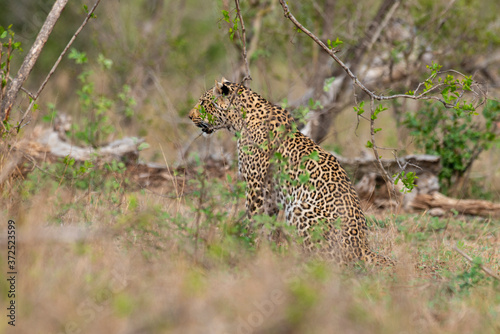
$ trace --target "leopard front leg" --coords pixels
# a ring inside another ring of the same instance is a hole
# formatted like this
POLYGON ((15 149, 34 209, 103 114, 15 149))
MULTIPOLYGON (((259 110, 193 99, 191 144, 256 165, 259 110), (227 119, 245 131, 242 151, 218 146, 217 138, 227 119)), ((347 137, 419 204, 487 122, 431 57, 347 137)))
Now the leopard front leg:
POLYGON ((246 200, 245 204, 248 217, 251 218, 258 214, 277 215, 279 211, 277 195, 272 182, 273 176, 270 170, 270 165, 268 153, 256 147, 246 141, 238 142, 238 167, 240 176, 246 183, 246 200))
POLYGON ((277 197, 276 193, 269 184, 266 184, 267 182, 259 177, 250 180, 246 180, 246 197, 245 206, 248 217, 251 218, 255 216, 255 215, 264 214, 271 216, 276 216, 279 212, 279 208, 277 204, 277 197))
POLYGON ((254 146, 240 146, 240 142, 238 151, 239 167, 239 172, 240 176, 246 183, 246 197, 245 204, 247 216, 250 220, 249 229, 250 234, 256 233, 258 235, 256 241, 267 239, 272 239, 273 232, 267 233, 258 223, 255 219, 255 216, 262 215, 276 216, 279 212, 279 208, 277 202, 277 194, 275 189, 272 185, 272 176, 269 170, 269 162, 264 152, 254 146))

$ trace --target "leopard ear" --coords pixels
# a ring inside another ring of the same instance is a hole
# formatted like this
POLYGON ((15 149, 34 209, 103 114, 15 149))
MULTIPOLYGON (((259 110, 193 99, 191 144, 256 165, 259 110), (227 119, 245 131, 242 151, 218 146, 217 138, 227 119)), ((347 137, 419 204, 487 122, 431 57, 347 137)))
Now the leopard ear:
POLYGON ((215 82, 214 90, 214 94, 217 96, 224 95, 228 95, 229 93, 229 88, 226 84, 226 82, 230 82, 223 78, 221 82, 217 82, 217 79, 215 82))
POLYGON ((218 96, 222 95, 222 88, 223 84, 219 82, 216 80, 215 79, 215 84, 213 90, 213 94, 216 96, 218 96))

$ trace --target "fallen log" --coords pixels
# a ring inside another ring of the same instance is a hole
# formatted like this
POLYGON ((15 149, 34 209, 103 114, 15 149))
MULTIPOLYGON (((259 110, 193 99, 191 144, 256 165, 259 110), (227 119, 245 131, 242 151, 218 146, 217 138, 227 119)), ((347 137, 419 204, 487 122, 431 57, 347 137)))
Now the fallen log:
POLYGON ((500 203, 495 203, 484 200, 450 198, 438 192, 434 192, 430 194, 418 194, 410 203, 411 207, 418 210, 430 210, 435 208, 439 208, 447 212, 457 211, 460 214, 490 217, 500 217, 500 203))
POLYGON ((342 165, 354 175, 355 187, 365 210, 376 209, 396 209, 401 204, 405 211, 423 210, 434 216, 441 216, 454 211, 460 214, 488 217, 500 217, 500 204, 484 200, 464 199, 457 199, 448 197, 439 192, 439 186, 438 175, 441 167, 439 156, 423 155, 408 155, 397 160, 382 159, 382 163, 391 175, 398 173, 403 165, 406 172, 414 172, 418 177, 415 188, 410 193, 402 193, 396 198, 391 198, 385 182, 379 172, 375 158, 368 156, 351 159, 340 156, 336 156, 342 165))

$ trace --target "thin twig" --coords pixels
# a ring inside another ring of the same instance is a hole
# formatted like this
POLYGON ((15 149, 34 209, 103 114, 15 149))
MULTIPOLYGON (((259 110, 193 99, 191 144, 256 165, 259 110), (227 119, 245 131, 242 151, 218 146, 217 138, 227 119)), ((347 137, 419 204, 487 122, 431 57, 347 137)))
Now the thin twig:
POLYGON ((96 0, 95 4, 89 12, 83 22, 74 34, 68 43, 65 48, 61 53, 50 71, 43 82, 34 96, 30 96, 31 100, 30 104, 24 113, 17 127, 18 131, 22 126, 23 122, 44 88, 55 71, 59 64, 62 59, 74 41, 86 24, 87 24, 101 0, 96 0))
MULTIPOLYGON (((19 88, 31 98, 33 98, 36 96, 28 90, 23 87, 19 88)), ((13 79, 13 78, 9 76, 9 80, 12 81, 13 79)))
MULTIPOLYGON (((243 19, 240 8, 239 1, 240 0, 235 0, 236 8, 240 23, 242 31, 241 37, 243 58, 245 63, 245 69, 246 75, 243 79, 242 82, 246 83, 246 81, 252 80, 250 73, 249 64, 247 57, 246 38, 246 31, 243 19)), ((247 87, 247 85, 244 86, 247 87)))
POLYGON ((397 94, 388 96, 376 94, 370 90, 362 83, 345 63, 336 55, 336 51, 327 47, 321 40, 301 24, 291 13, 288 6, 284 0, 279 0, 284 12, 284 16, 290 20, 294 25, 308 36, 335 60, 344 70, 353 81, 353 83, 357 86, 371 98, 380 101, 402 98, 417 100, 435 100, 440 102, 447 107, 453 107, 437 96, 429 96, 428 94, 433 89, 425 90, 420 95, 412 94, 414 95, 406 94, 397 94))
MULTIPOLYGON (((58 20, 61 13, 69 0, 57 0, 54 4, 45 21, 36 39, 25 58, 15 78, 9 84, 6 95, 1 103, 0 110, 0 120, 5 120, 12 108, 18 93, 34 66, 53 28, 58 20)), ((2 122, 3 130, 5 128, 2 122)))
POLYGON ((388 173, 384 167, 380 158, 375 140, 374 118, 373 118, 375 111, 374 98, 370 98, 370 110, 371 114, 370 121, 370 130, 372 146, 373 152, 376 160, 379 166, 379 170, 382 172, 382 176, 386 183, 389 193, 390 191, 390 196, 396 199, 397 198, 394 184, 393 179, 388 173))
MULTIPOLYGON (((479 264, 479 267, 488 275, 494 278, 495 279, 500 281, 500 277, 497 275, 490 269, 481 264, 479 264)), ((473 264, 474 264, 474 260, 472 258, 462 251, 455 246, 453 246, 452 249, 459 253, 462 256, 468 261, 473 264)))

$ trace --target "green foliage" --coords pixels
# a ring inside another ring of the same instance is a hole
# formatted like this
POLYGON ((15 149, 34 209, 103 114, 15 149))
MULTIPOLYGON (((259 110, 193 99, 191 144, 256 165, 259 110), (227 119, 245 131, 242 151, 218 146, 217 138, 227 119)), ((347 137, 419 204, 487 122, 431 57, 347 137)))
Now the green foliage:
POLYGON ((399 191, 406 193, 410 192, 414 189, 415 185, 415 180, 418 178, 414 172, 410 172, 406 173, 405 171, 402 171, 398 174, 393 176, 393 178, 395 178, 394 184, 396 184, 397 185, 400 180, 403 184, 403 188, 399 191))
POLYGON ((336 78, 335 77, 331 77, 326 79, 325 78, 324 87, 323 85, 323 90, 324 92, 328 92, 330 89, 332 85, 336 78))
POLYGON ((73 47, 70 51, 69 55, 68 53, 68 58, 71 59, 75 60, 75 63, 78 64, 83 64, 88 62, 88 60, 87 56, 85 52, 80 52, 74 48, 73 47))
MULTIPOLYGON (((477 256, 472 259, 472 263, 466 267, 463 271, 456 273, 446 273, 450 277, 450 281, 448 283, 448 289, 453 293, 459 295, 470 295, 472 289, 479 287, 479 286, 487 284, 487 282, 491 282, 491 277, 486 276, 486 275, 482 269, 482 265, 484 264, 484 260, 481 256, 477 256)), ((458 247, 463 249, 464 245, 463 241, 458 241, 457 244, 458 247)))
MULTIPOLYGON (((131 87, 128 85, 124 85, 121 92, 119 94, 118 92, 118 97, 121 101, 123 105, 121 112, 126 119, 130 120, 134 115, 134 108, 137 104, 134 98, 130 96, 131 94, 131 87)), ((111 61, 105 59, 104 63, 107 68, 111 66, 112 62, 111 61), (111 63, 109 65, 108 61, 111 63)), ((102 56, 101 54, 98 56, 102 56)))
MULTIPOLYGON (((207 249, 218 261, 227 259, 232 256, 230 252, 241 248, 251 252, 255 251, 256 229, 246 217, 245 210, 240 207, 241 199, 245 197, 245 182, 233 182, 231 176, 227 175, 227 182, 222 182, 218 179, 207 178, 206 170, 202 167, 202 163, 196 155, 194 157, 197 162, 196 173, 195 177, 189 180, 188 184, 193 190, 188 204, 194 217, 184 216, 174 216, 167 214, 168 220, 173 222, 179 230, 178 238, 184 243, 190 244, 195 249, 200 248, 207 249), (222 234, 222 239, 215 240, 210 238, 214 228, 219 228, 222 234), (227 210, 223 205, 228 205, 234 209, 227 210)), ((271 217, 265 216, 254 217, 256 223, 261 227, 271 225, 268 221, 271 217)))
MULTIPOLYGON (((490 147, 493 143, 498 142, 495 132, 494 122, 500 118, 500 105, 498 101, 488 100, 485 105, 481 117, 470 111, 469 105, 465 104, 458 105, 454 108, 445 108, 440 104, 427 102, 423 108, 414 113, 407 113, 403 122, 415 138, 416 145, 427 153, 441 156, 442 169, 439 176, 442 186, 446 189, 450 187, 454 178, 462 177, 478 156, 481 151, 490 147)), ((454 101, 456 94, 447 95, 452 89, 444 92, 450 102, 454 101)))
MULTIPOLYGON (((78 162, 73 158, 68 156, 53 163, 42 163, 39 169, 35 169, 23 183, 22 188, 20 192, 24 200, 28 200, 40 190, 46 188, 52 189, 55 191, 60 188, 75 191, 89 191, 89 197, 92 201, 96 200, 101 205, 115 205, 120 203, 122 197, 128 189, 129 181, 125 174, 125 163, 118 161, 113 161, 102 166, 97 166, 93 160, 78 162)), ((61 210, 66 211, 68 207, 61 207, 61 210)))
POLYGON ((205 121, 206 120, 209 124, 214 125, 216 120, 214 116, 211 113, 207 112, 204 106, 200 105, 198 110, 200 114, 201 119, 205 121))
POLYGON ((356 110, 357 115, 362 115, 364 112, 365 111, 364 108, 365 101, 362 101, 360 102, 358 107, 353 107, 354 109, 355 112, 356 110))
POLYGON ((378 114, 388 109, 381 104, 379 104, 371 116, 372 121, 373 120, 376 120, 378 118, 378 114))
MULTIPOLYGON (((110 134, 114 133, 115 129, 109 115, 121 106, 121 113, 126 120, 130 120, 134 115, 134 107, 136 103, 135 99, 130 96, 131 90, 130 86, 126 85, 122 85, 122 91, 116 94, 116 96, 110 96, 96 92, 95 83, 92 79, 94 72, 89 68, 88 59, 85 52, 80 52, 72 48, 67 58, 73 59, 76 64, 87 66, 78 76, 80 87, 77 92, 79 99, 80 110, 79 114, 81 118, 80 122, 73 124, 73 130, 70 135, 79 142, 96 147, 105 142, 110 134)), ((101 66, 102 71, 108 71, 112 68, 113 62, 99 53, 97 61, 101 66)))
POLYGON ((466 294, 470 293, 470 289, 478 285, 485 279, 485 275, 481 268, 482 260, 480 257, 475 257, 473 263, 471 267, 456 275, 453 279, 449 286, 452 291, 466 294))
POLYGON ((48 103, 47 106, 48 112, 43 116, 42 117, 42 121, 49 123, 51 123, 54 121, 57 114, 57 112, 55 104, 52 103, 48 103))
MULTIPOLYGON (((7 29, 0 25, 0 102, 3 98, 8 84, 13 56, 22 52, 21 42, 15 42, 15 34, 13 30, 11 30, 12 25, 8 25, 7 29)), ((7 134, 12 127, 12 125, 8 121, 8 119, 2 119, 1 121, 3 122, 6 129, 7 134)))
MULTIPOLYGON (((301 105, 296 108, 292 109, 289 108, 288 102, 285 98, 281 104, 281 107, 285 109, 290 109, 290 112, 295 121, 299 125, 305 125, 307 122, 307 116, 311 110, 319 110, 324 109, 320 101, 310 98, 307 105, 301 105)), ((327 87, 325 82, 325 87, 327 87)), ((331 83, 328 84, 331 85, 331 83)))
POLYGON ((327 44, 328 48, 332 49, 337 47, 343 44, 344 42, 340 40, 339 40, 338 36, 335 41, 331 41, 330 39, 327 40, 327 44))
MULTIPOLYGON (((260 320, 261 308, 251 309, 252 305, 264 305, 266 309, 261 327, 249 328, 247 332, 295 329, 317 332, 339 327, 352 332, 400 332, 412 327, 432 328, 434 332, 459 332, 464 323, 466 330, 479 333, 493 332, 498 326, 498 288, 485 285, 491 281, 479 270, 479 260, 498 272, 498 252, 492 252, 492 261, 488 263, 486 247, 493 247, 499 224, 481 221, 472 228, 472 221, 401 216, 381 219, 375 223, 383 228, 394 224, 402 232, 370 237, 371 241, 389 248, 396 246, 407 251, 398 275, 384 276, 379 270, 352 274, 352 267, 331 268, 331 263, 315 265, 304 275, 301 265, 310 261, 300 251, 284 257, 257 250, 257 243, 268 243, 266 233, 280 228, 279 217, 256 216, 254 225, 246 219, 242 205, 246 185, 236 181, 231 169, 226 179, 219 179, 202 169, 180 171, 164 189, 183 183, 177 192, 155 194, 153 188, 130 192, 124 162, 116 161, 103 168, 94 161, 78 162, 68 157, 52 165, 42 164, 26 175, 9 183, 22 184, 20 200, 12 199, 16 192, 4 187, 5 216, 17 212, 32 212, 20 218, 24 227, 37 231, 41 222, 65 222, 61 229, 89 224, 83 235, 98 236, 75 241, 56 230, 50 238, 32 238, 23 243, 24 264, 28 285, 39 286, 45 282, 47 296, 56 298, 62 288, 80 308, 56 308, 45 322, 36 323, 41 332, 58 332, 75 323, 82 332, 96 332, 108 330, 77 310, 105 309, 110 318, 105 325, 130 320, 133 327, 145 328, 142 313, 149 311, 146 327, 150 332, 181 331, 188 326, 196 329, 199 324, 174 315, 189 313, 198 316, 193 300, 201 301, 218 315, 212 322, 201 324, 200 328, 222 328, 228 332, 241 330, 239 319, 260 320), (479 240, 474 246, 477 262, 470 266, 449 250, 448 241, 459 237, 479 240), (117 268, 127 285, 106 299, 85 292, 90 290, 101 291, 117 268), (260 302, 276 290, 285 297, 271 308, 260 302), (176 286, 176 294, 169 298, 155 292, 150 286, 176 286), (44 197, 44 191, 50 195, 41 208, 29 204, 33 192, 44 197), (321 310, 333 301, 340 305, 335 316, 321 310), (284 273, 293 268, 292 282, 282 283, 284 273), (146 273, 147 280, 131 280, 137 271, 146 273), (74 268, 83 268, 85 275, 74 275, 74 268), (39 217, 37 213, 55 212, 49 217, 39 217), (407 307, 408 300, 414 301, 419 308, 407 307), (52 318, 70 320, 53 323, 52 318), (125 257, 131 263, 120 263, 125 257), (450 268, 447 277, 443 268, 450 268)), ((76 41, 91 43, 92 48, 79 46, 87 54, 75 53, 74 60, 83 71, 89 70, 96 59, 106 78, 95 80, 97 70, 78 83, 80 92, 84 85, 94 82, 84 93, 80 101, 94 100, 95 106, 79 106, 76 112, 89 120, 78 124, 80 132, 85 132, 90 121, 98 121, 102 115, 110 116, 97 130, 118 122, 116 115, 124 119, 137 117, 132 96, 135 90, 122 84, 148 89, 146 98, 140 101, 142 115, 153 109, 163 116, 168 111, 168 122, 155 123, 166 134, 165 126, 182 127, 177 116, 184 116, 194 103, 188 102, 184 92, 201 89, 203 81, 225 73, 239 49, 224 44, 228 30, 234 45, 235 24, 224 20, 223 35, 211 29, 222 12, 213 3, 190 1, 143 1, 121 6, 101 2, 103 18, 111 7, 113 18, 86 27, 88 34, 76 41), (117 86, 114 93, 100 93, 101 82, 107 87, 117 86), (113 102, 111 106, 96 106, 102 96, 113 102), (113 62, 99 54, 101 46, 105 55, 113 55, 113 62), (160 19, 168 13, 175 13, 169 20, 160 19), (161 97, 155 89, 161 86, 165 89, 161 97), (170 98, 172 106, 161 104, 170 98), (96 115, 100 107, 104 114, 96 115)), ((495 27, 497 1, 458 0, 445 12, 449 2, 423 0, 407 4, 397 12, 412 11, 407 20, 416 22, 419 36, 436 56, 443 52, 468 65, 472 53, 487 54, 500 39, 495 27)), ((256 50, 249 59, 257 64, 255 88, 267 80, 274 96, 283 96, 286 78, 298 76, 292 70, 309 66, 315 50, 309 38, 290 29, 280 10, 265 11, 269 2, 242 2, 249 29, 257 17, 262 24, 260 37, 254 29, 247 30, 250 39, 256 36, 256 50)), ((356 17, 344 32, 345 24, 338 22, 334 28, 346 45, 356 45, 377 9, 372 2, 330 1, 337 17, 356 17)), ((320 36, 329 36, 319 18, 324 14, 316 8, 324 3, 294 1, 297 17, 320 36)), ((451 85, 441 93, 448 104, 454 104, 460 91, 470 89, 470 79, 454 80, 445 76, 441 80, 451 85)), ((485 108, 477 124, 493 129, 495 125, 495 108, 485 108)), ((61 49, 58 41, 52 52, 49 44, 39 60, 45 59, 44 75, 61 49)), ((50 123, 56 115, 56 107, 43 101, 47 111, 41 118, 50 123)), ((36 304, 37 294, 20 294, 20 305, 36 304)), ((403 44, 387 53, 394 62, 400 61, 403 44)), ((36 27, 38 19, 26 10, 21 19, 36 27)), ((31 326, 30 319, 40 320, 35 311, 26 308, 26 326, 31 326)), ((289 163, 277 155, 276 170, 289 163)), ((308 174, 302 172, 294 182, 307 182, 308 174)), ((437 75, 428 85, 428 90, 440 83, 437 75)), ((72 34, 74 30, 63 24, 64 15, 58 25, 72 34)), ((7 9, 0 14, 4 18, 16 13, 7 9)), ((60 93, 57 108, 67 110, 63 103, 60 93)), ((314 163, 314 151, 304 163, 314 163)), ((17 1, 8 1, 4 7, 17 6, 17 1)), ((285 180, 290 176, 283 171, 277 176, 285 180)), ((324 90, 334 83, 332 79, 325 82, 324 90)), ((299 113, 305 116, 313 103, 299 113)), ((68 3, 67 15, 76 5, 68 3)), ((415 51, 421 55, 420 46, 415 42, 415 51)), ((271 250, 282 250, 280 246, 272 244, 271 250)), ((183 143, 185 133, 181 132, 178 140, 183 143)), ((307 73, 301 72, 301 80, 307 80, 307 73)), ((319 230, 312 239, 322 237, 319 230)), ((470 107, 460 102, 464 111, 470 107)), ((362 104, 357 112, 364 113, 362 104)))
MULTIPOLYGON (((83 9, 86 14, 90 13, 89 12, 88 6, 87 5, 83 5, 83 9)), ((96 18, 98 17, 94 14, 96 13, 92 13, 90 17, 92 18, 96 18)))
POLYGON ((230 26, 228 30, 229 34, 230 40, 233 41, 235 33, 238 31, 238 26, 239 18, 236 16, 233 21, 229 16, 229 12, 226 10, 222 10, 223 18, 224 21, 230 24, 230 26))

